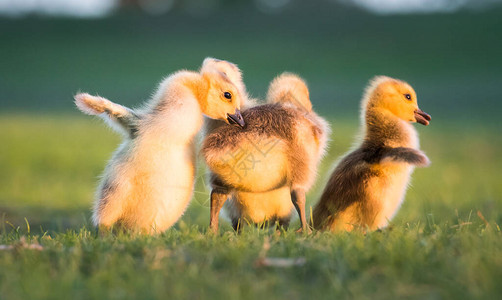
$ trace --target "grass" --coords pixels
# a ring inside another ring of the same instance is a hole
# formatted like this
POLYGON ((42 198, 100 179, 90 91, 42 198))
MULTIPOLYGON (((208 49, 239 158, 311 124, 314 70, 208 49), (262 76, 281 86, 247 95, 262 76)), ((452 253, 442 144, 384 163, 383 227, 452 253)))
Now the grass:
MULTIPOLYGON (((208 192, 202 179, 198 180, 195 196, 187 213, 174 228, 159 236, 151 237, 128 234, 99 236, 88 222, 91 200, 98 176, 119 139, 96 120, 67 114, 39 115, 0 115, 0 141, 0 165, 2 169, 0 184, 0 212, 3 216, 0 240, 0 299, 87 299, 230 298, 254 299, 259 298, 374 298, 378 299, 401 298, 497 298, 502 292, 499 280, 502 275, 502 237, 499 225, 502 221, 502 189, 499 176, 502 141, 494 128, 475 125, 461 132, 447 122, 438 121, 427 127, 418 127, 424 149, 433 161, 431 168, 416 170, 406 201, 389 229, 365 235, 358 233, 336 235, 318 232, 308 236, 295 234, 293 229, 279 234, 248 227, 240 236, 232 232, 228 222, 224 222, 219 235, 208 234, 207 227, 209 217, 208 192), (264 257, 290 258, 289 265, 297 258, 305 258, 305 264, 298 266, 276 267, 259 264, 264 257)), ((319 182, 308 196, 310 206, 315 202, 334 160, 350 147, 358 123, 341 119, 332 121, 334 131, 332 147, 321 169, 319 182)))
POLYGON ((95 233, 84 229, 48 236, 29 236, 25 243, 39 243, 44 250, 29 250, 22 247, 17 233, 3 234, 0 241, 16 245, 14 249, 0 253, 0 289, 3 299, 149 299, 172 298, 195 299, 201 298, 224 299, 287 298, 291 299, 318 298, 336 298, 379 299, 400 298, 427 299, 448 298, 461 299, 468 298, 495 299, 502 293, 499 283, 502 261, 499 254, 502 244, 499 230, 486 227, 473 220, 473 225, 453 228, 437 224, 402 226, 366 235, 356 233, 337 235, 320 233, 310 236, 300 236, 287 231, 279 236, 255 230, 247 230, 240 236, 229 231, 219 236, 205 233, 205 229, 194 226, 169 231, 159 237, 131 236, 127 235, 96 237, 95 233), (305 265, 280 268, 263 266, 257 262, 265 255, 269 257, 305 258, 305 265), (267 253, 263 249, 263 244, 271 245, 267 253))

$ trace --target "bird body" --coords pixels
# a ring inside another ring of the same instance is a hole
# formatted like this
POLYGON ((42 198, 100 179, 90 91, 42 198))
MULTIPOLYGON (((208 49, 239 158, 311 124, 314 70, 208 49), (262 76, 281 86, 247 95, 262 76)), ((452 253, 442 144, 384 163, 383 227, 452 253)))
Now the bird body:
POLYGON ((427 166, 430 162, 423 152, 419 150, 418 136, 410 122, 419 122, 427 126, 431 117, 418 108, 415 91, 405 82, 387 77, 381 76, 375 78, 367 89, 362 104, 362 116, 363 140, 354 150, 345 155, 337 165, 326 185, 320 200, 315 207, 313 214, 314 228, 335 231, 350 231, 356 228, 373 230, 385 227, 397 212, 403 201, 412 172, 416 166, 427 166))
POLYGON ((283 74, 272 83, 269 91, 268 104, 255 106, 243 111, 243 117, 246 121, 246 127, 237 131, 224 125, 206 136, 203 144, 202 153, 213 175, 211 183, 213 188, 211 221, 213 230, 217 230, 217 212, 229 197, 228 208, 234 227, 245 222, 258 223, 279 221, 282 225, 288 225, 294 206, 299 212, 302 224, 302 228, 306 228, 305 211, 305 193, 314 183, 318 164, 324 153, 330 128, 325 121, 312 111, 307 89, 303 80, 293 74, 283 74), (307 109, 300 103, 308 103, 307 109))
POLYGON ((97 226, 108 228, 117 223, 126 228, 135 229, 151 234, 164 231, 173 225, 183 214, 192 196, 195 173, 195 154, 194 138, 203 125, 203 114, 213 118, 222 120, 239 119, 240 97, 238 90, 224 75, 205 71, 203 66, 212 59, 206 59, 200 72, 180 71, 166 78, 160 85, 152 99, 141 109, 133 110, 114 103, 106 99, 85 94, 75 95, 75 102, 83 112, 101 117, 124 135, 124 140, 115 152, 105 169, 97 192, 93 215, 93 223, 97 226), (221 95, 225 92, 235 95, 232 101, 221 95))
POLYGON ((230 198, 226 203, 226 207, 234 228, 238 229, 247 222, 251 222, 255 224, 263 224, 266 222, 273 225, 276 221, 280 226, 288 227, 294 208, 291 198, 291 191, 288 185, 265 192, 256 192, 234 191, 230 198))

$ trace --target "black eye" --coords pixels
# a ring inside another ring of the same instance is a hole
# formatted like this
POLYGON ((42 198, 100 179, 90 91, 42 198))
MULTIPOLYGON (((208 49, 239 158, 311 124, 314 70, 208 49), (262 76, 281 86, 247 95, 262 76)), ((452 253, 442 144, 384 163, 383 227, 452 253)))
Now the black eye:
POLYGON ((231 98, 232 100, 232 94, 229 92, 224 92, 224 94, 223 94, 225 98, 230 100, 231 98))
POLYGON ((406 94, 404 95, 406 99, 411 100, 411 95, 410 94, 406 94))

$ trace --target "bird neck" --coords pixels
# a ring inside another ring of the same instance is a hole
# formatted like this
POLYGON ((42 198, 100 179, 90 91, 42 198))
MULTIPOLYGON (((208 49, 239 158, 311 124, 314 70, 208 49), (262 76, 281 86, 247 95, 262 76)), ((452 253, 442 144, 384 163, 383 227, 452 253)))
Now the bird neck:
POLYGON ((409 147, 416 148, 418 144, 416 133, 411 124, 397 117, 390 112, 385 110, 371 108, 366 111, 364 123, 365 128, 364 139, 364 144, 380 145, 390 147, 409 147))
POLYGON ((168 111, 171 109, 176 109, 181 103, 192 102, 198 105, 201 111, 202 108, 207 106, 207 101, 209 86, 209 82, 198 73, 184 70, 175 73, 164 80, 160 85, 152 100, 148 106, 153 111, 168 111))
POLYGON ((202 111, 205 112, 208 104, 207 102, 209 87, 210 89, 210 83, 208 79, 198 73, 192 72, 184 72, 180 78, 180 82, 193 96, 197 101, 202 111))
POLYGON ((149 131, 154 132, 153 128, 160 129, 154 134, 167 134, 173 139, 185 140, 186 139, 190 140, 199 132, 203 122, 203 112, 201 102, 206 106, 207 92, 207 83, 199 73, 188 71, 181 71, 172 75, 162 82, 159 88, 153 98, 144 110, 146 118, 145 124, 148 124, 149 131))

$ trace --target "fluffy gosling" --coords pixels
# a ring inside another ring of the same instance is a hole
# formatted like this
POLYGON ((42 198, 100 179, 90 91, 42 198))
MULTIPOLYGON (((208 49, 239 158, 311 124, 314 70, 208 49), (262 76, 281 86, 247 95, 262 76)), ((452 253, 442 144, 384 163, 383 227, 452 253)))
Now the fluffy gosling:
POLYGON ((93 213, 93 222, 96 226, 108 228, 117 223, 127 228, 151 234, 162 232, 172 226, 183 214, 192 196, 195 171, 195 153, 194 138, 203 125, 203 115, 241 126, 245 124, 240 113, 241 92, 226 75, 209 67, 214 63, 214 59, 206 58, 199 72, 179 71, 169 76, 161 82, 155 94, 142 108, 135 110, 116 104, 106 99, 86 94, 75 95, 75 103, 80 110, 87 114, 100 116, 115 129, 124 135, 124 140, 113 155, 104 172, 97 192, 93 213))
POLYGON ((246 128, 237 131, 227 125, 216 129, 205 138, 202 149, 202 153, 209 168, 213 173, 211 180, 212 189, 211 196, 211 213, 210 228, 217 232, 219 212, 226 200, 230 197, 229 206, 230 217, 235 230, 244 221, 256 223, 279 221, 282 226, 288 224, 293 207, 297 209, 301 223, 301 230, 308 229, 305 214, 305 194, 313 184, 316 176, 317 167, 324 152, 329 134, 329 126, 325 121, 312 111, 307 86, 298 76, 286 73, 275 79, 270 85, 267 104, 249 108, 242 113, 246 123, 246 128))
POLYGON ((363 139, 359 147, 344 156, 335 168, 313 213, 314 228, 335 231, 350 231, 357 228, 373 230, 386 227, 398 210, 404 198, 411 174, 415 166, 424 167, 429 165, 429 160, 425 154, 419 150, 419 142, 417 134, 410 122, 417 122, 427 126, 432 118, 418 107, 416 93, 410 85, 403 81, 383 76, 377 76, 371 81, 362 100, 361 117, 363 133, 363 139))

